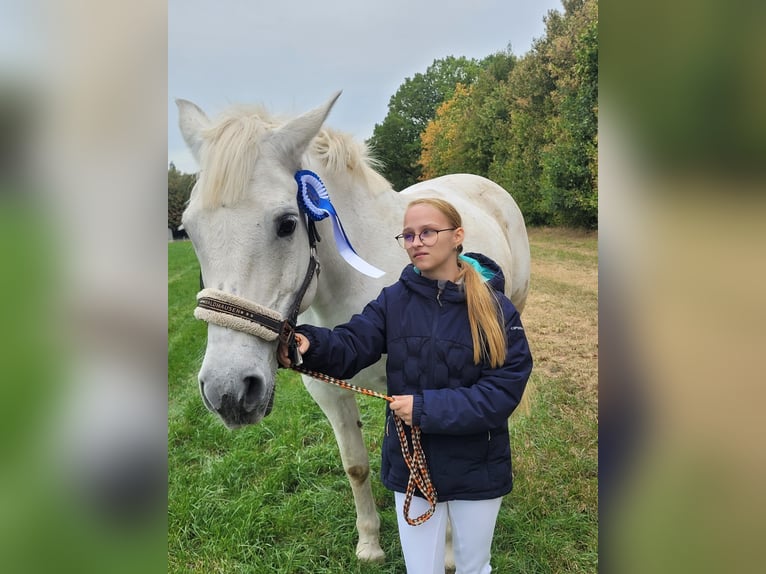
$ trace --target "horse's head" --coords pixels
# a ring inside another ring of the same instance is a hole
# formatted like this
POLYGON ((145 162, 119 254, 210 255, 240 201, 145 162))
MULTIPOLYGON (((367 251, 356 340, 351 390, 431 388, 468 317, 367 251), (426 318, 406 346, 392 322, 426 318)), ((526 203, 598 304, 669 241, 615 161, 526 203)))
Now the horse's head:
MULTIPOLYGON (((310 257, 307 227, 298 206, 295 173, 301 166, 301 157, 319 130, 339 93, 322 106, 285 123, 275 122, 259 109, 234 108, 212 121, 200 108, 188 101, 178 100, 180 129, 200 167, 199 177, 183 216, 183 224, 194 245, 205 286, 271 311, 286 318, 307 273, 310 257)), ((258 422, 271 411, 277 367, 275 335, 264 337, 210 323, 206 351, 198 379, 204 404, 231 428, 258 422)), ((301 311, 312 302, 317 285, 312 281, 303 299, 301 311)))

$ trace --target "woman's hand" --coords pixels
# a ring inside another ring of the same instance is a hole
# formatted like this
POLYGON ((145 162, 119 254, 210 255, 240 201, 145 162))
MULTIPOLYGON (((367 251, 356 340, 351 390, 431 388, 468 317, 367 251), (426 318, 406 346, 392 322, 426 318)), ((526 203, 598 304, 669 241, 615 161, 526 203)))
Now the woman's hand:
MULTIPOLYGON (((288 348, 286 344, 280 342, 277 351, 277 357, 280 364, 284 367, 289 368, 292 363, 288 354, 288 348)), ((298 350, 298 352, 302 355, 308 351, 310 344, 306 337, 296 333, 295 335, 295 339, 298 350)))
POLYGON ((393 412, 403 420, 408 426, 412 426, 412 421, 413 401, 414 403, 413 395, 399 395, 401 396, 393 395, 393 401, 389 403, 389 406, 393 412))

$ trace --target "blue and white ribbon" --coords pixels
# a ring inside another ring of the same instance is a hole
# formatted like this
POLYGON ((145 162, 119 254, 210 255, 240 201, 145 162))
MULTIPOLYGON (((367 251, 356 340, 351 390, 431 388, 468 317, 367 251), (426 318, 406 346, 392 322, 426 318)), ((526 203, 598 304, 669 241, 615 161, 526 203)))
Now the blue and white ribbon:
POLYGON ((300 170, 294 175, 298 185, 298 192, 297 196, 299 208, 310 218, 315 221, 319 221, 327 217, 332 216, 334 236, 339 253, 350 265, 362 273, 374 278, 380 277, 386 273, 364 261, 356 252, 352 246, 344 230, 338 215, 329 199, 329 195, 322 181, 316 173, 306 170, 300 170))

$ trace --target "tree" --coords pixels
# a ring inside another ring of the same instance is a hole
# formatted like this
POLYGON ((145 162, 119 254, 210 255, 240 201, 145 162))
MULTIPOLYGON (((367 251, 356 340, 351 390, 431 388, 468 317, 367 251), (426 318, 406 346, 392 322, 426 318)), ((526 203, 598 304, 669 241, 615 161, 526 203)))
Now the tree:
POLYGON ((196 181, 196 174, 186 174, 179 171, 171 161, 168 171, 168 227, 176 232, 181 224, 181 217, 184 210, 189 199, 191 191, 196 181))
POLYGON ((517 60, 509 50, 492 54, 480 62, 480 70, 474 83, 469 86, 458 84, 451 99, 444 102, 438 109, 435 117, 421 135, 421 152, 420 163, 422 167, 421 179, 450 173, 463 172, 487 176, 493 158, 498 126, 508 121, 507 109, 498 98, 498 92, 517 60))
POLYGON ((381 124, 376 124, 372 136, 368 142, 377 157, 383 164, 383 174, 392 184, 395 189, 402 189, 414 183, 419 179, 421 170, 419 163, 421 148, 420 135, 435 116, 438 106, 452 96, 458 83, 468 86, 475 80, 480 67, 476 60, 450 56, 440 60, 435 60, 425 73, 417 73, 414 77, 406 79, 389 101, 388 114, 381 124))
POLYGON ((373 136, 368 142, 375 156, 382 164, 382 173, 397 191, 405 188, 417 180, 420 172, 413 158, 417 158, 419 153, 419 133, 412 122, 397 112, 390 110, 382 124, 376 124, 373 136))
POLYGON ((466 162, 466 157, 461 153, 464 147, 461 141, 462 132, 460 128, 466 124, 466 117, 469 111, 470 88, 458 84, 452 97, 440 105, 436 112, 436 116, 427 126, 425 130, 421 135, 421 153, 419 161, 422 169, 420 179, 424 180, 448 173, 468 172, 472 171, 466 162))
POLYGON ((466 121, 463 127, 461 141, 463 150, 459 153, 466 159, 467 171, 488 177, 490 166, 496 154, 496 145, 509 120, 509 113, 500 96, 517 61, 509 46, 508 50, 490 55, 481 62, 482 69, 471 91, 470 102, 466 111, 466 121))
POLYGON ((551 10, 546 17, 546 35, 535 41, 531 50, 512 69, 507 83, 497 93, 507 110, 509 120, 503 125, 498 125, 494 139, 494 156, 489 168, 489 176, 508 189, 517 201, 528 224, 563 224, 590 227, 597 227, 597 95, 598 63, 597 0, 563 0, 565 14, 551 10))
POLYGON ((543 199, 540 187, 541 166, 540 159, 544 145, 549 141, 546 134, 546 125, 554 107, 549 96, 555 84, 546 69, 540 48, 544 41, 537 41, 531 51, 515 65, 509 76, 508 82, 499 90, 498 97, 507 110, 508 120, 496 129, 495 155, 489 169, 489 176, 509 191, 519 206, 528 224, 548 224, 552 220, 543 199))
POLYGON ((549 120, 550 143, 545 147, 542 157, 541 189, 548 209, 553 215, 554 223, 593 228, 597 227, 598 200, 597 177, 598 52, 597 6, 594 0, 571 1, 564 5, 571 7, 563 22, 562 38, 567 40, 553 43, 550 54, 550 67, 556 78, 556 87, 552 94, 557 111, 549 120))

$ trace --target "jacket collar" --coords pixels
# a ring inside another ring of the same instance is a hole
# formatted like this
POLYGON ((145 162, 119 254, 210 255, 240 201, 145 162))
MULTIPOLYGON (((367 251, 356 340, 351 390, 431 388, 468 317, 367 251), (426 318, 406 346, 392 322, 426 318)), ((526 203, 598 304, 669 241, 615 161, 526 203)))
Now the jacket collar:
MULTIPOLYGON (((503 292, 505 282, 503 272, 495 261, 479 253, 468 253, 460 256, 464 264, 471 264, 496 291, 503 292)), ((413 264, 408 264, 401 273, 400 279, 408 289, 429 298, 435 297, 439 290, 439 282, 422 276, 413 264)), ((462 287, 452 282, 447 281, 440 297, 443 301, 461 302, 465 300, 465 295, 462 287)))

